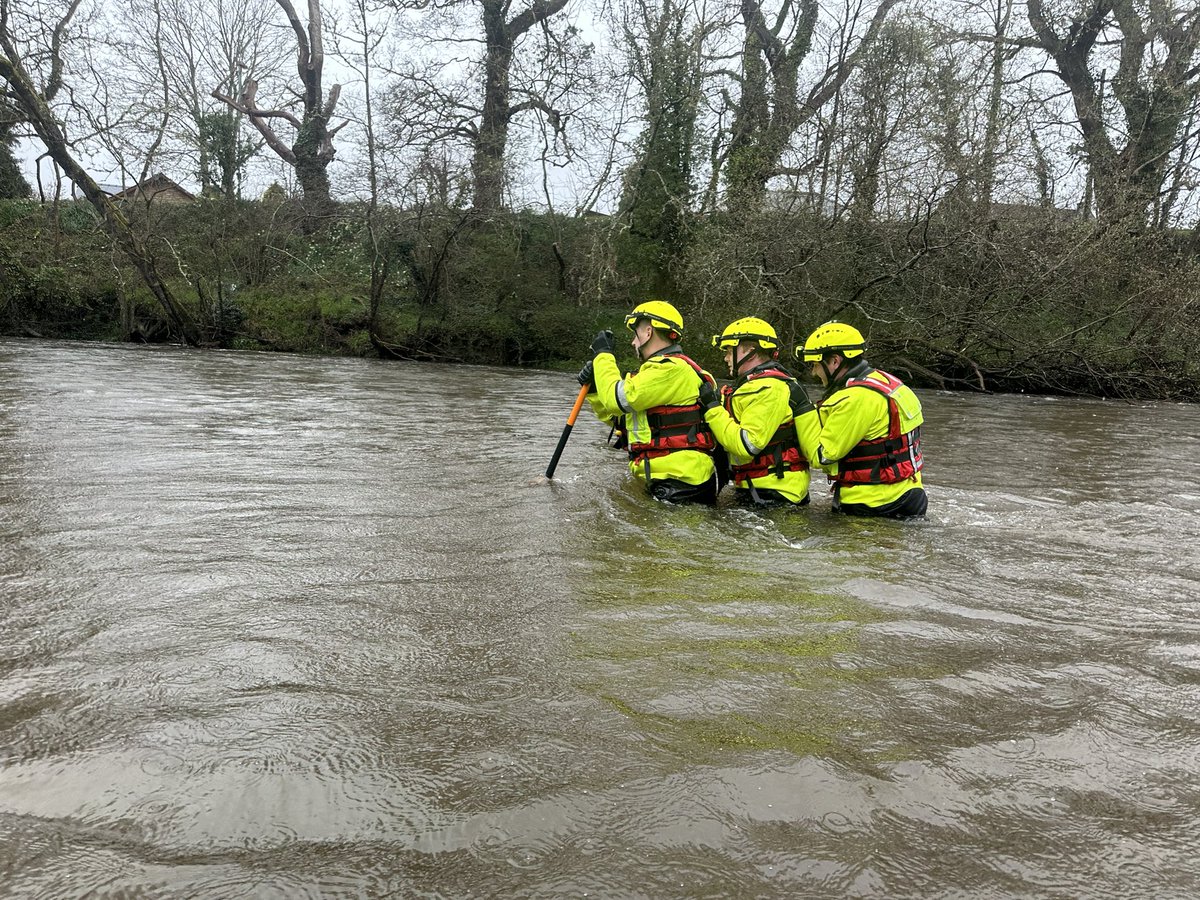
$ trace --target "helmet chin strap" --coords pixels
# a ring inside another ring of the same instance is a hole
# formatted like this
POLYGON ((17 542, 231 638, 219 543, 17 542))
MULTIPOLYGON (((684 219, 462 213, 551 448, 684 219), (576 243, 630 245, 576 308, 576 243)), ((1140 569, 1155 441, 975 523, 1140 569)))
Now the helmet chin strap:
POLYGON ((742 356, 738 359, 735 345, 733 360, 733 370, 731 374, 735 378, 741 377, 741 370, 744 363, 754 355, 755 350, 749 350, 742 356))
POLYGON ((843 357, 841 363, 832 372, 829 368, 825 357, 823 357, 820 364, 826 376, 828 388, 834 386, 836 378, 843 371, 848 361, 843 357))
POLYGON ((756 347, 752 347, 743 354, 742 358, 738 359, 738 352, 737 347, 733 347, 733 377, 738 378, 742 377, 742 366, 745 365, 745 361, 749 359, 757 353, 760 348, 756 347))
POLYGON ((652 329, 649 336, 639 344, 635 348, 640 361, 644 362, 646 358, 644 354, 644 348, 651 340, 655 333, 653 329, 652 329))

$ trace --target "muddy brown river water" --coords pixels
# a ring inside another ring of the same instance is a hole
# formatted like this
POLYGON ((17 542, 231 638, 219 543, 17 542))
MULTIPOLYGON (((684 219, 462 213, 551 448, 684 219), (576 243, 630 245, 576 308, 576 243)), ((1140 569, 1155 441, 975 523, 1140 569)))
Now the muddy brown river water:
POLYGON ((601 424, 582 416, 551 484, 530 486, 551 454, 577 386, 569 376, 545 372, 0 340, 0 897, 118 897, 1193 897, 1200 885, 1200 407, 924 392, 930 516, 917 525, 834 518, 822 487, 807 511, 768 513, 655 505, 630 484, 601 424))

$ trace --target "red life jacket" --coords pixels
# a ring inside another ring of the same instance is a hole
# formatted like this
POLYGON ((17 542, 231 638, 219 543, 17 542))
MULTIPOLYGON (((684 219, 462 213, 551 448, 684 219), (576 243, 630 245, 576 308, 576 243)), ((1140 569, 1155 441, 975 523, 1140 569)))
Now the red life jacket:
POLYGON ((886 379, 886 384, 868 377, 849 379, 845 387, 863 387, 879 392, 887 399, 889 414, 889 429, 886 437, 858 442, 838 463, 838 474, 832 478, 837 486, 867 484, 891 484, 911 478, 923 468, 923 460, 920 441, 920 426, 907 433, 901 433, 899 408, 892 395, 903 385, 899 379, 881 370, 872 371, 886 379))
MULTIPOLYGON (((734 480, 739 487, 753 479, 772 474, 777 478, 782 478, 785 472, 807 470, 810 466, 799 446, 794 419, 790 417, 779 426, 764 448, 746 464, 731 466, 734 480)), ((766 377, 779 379, 791 384, 794 379, 789 373, 777 368, 763 368, 752 371, 745 377, 746 382, 766 377)), ((732 415, 732 392, 725 396, 725 408, 732 415)))
MULTIPOLYGON (((631 460, 638 462, 660 457, 679 450, 694 450, 711 454, 716 445, 715 438, 704 419, 703 410, 697 399, 695 403, 683 406, 660 406, 647 409, 644 413, 652 436, 648 442, 630 443, 628 448, 631 460)), ((706 378, 700 366, 681 352, 670 352, 659 355, 680 359, 692 368, 700 379, 706 378)))

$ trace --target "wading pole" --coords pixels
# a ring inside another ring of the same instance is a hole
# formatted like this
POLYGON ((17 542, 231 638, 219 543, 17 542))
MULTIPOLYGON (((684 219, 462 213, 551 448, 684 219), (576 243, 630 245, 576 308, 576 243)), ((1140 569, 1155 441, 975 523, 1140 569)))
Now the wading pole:
POLYGON ((552 478, 560 457, 572 430, 573 426, 590 389, 590 385, 583 385, 580 390, 549 464, 545 473, 547 479, 552 478))

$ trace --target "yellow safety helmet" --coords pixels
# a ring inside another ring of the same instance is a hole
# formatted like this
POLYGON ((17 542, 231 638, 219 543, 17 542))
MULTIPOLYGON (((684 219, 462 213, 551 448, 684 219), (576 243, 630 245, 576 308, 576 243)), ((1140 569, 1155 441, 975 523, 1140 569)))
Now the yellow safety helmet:
POLYGON ((635 307, 633 311, 625 317, 625 324, 628 329, 633 331, 637 322, 643 319, 648 319, 656 329, 660 329, 669 332, 674 339, 683 335, 683 320, 677 309, 668 302, 657 300, 651 300, 642 303, 635 307))
POLYGON ((771 351, 778 347, 778 336, 773 327, 763 319, 755 317, 745 317, 730 323, 721 334, 712 336, 712 345, 723 350, 733 348, 743 341, 753 341, 763 350, 771 351))
POLYGON ((832 321, 820 326, 808 337, 803 346, 795 348, 795 357, 801 357, 804 363, 813 363, 821 361, 827 354, 836 353, 848 359, 862 355, 865 350, 865 339, 859 330, 848 324, 832 321))

